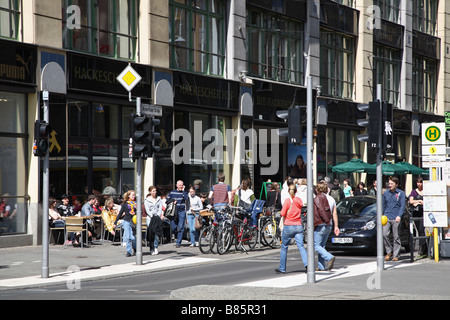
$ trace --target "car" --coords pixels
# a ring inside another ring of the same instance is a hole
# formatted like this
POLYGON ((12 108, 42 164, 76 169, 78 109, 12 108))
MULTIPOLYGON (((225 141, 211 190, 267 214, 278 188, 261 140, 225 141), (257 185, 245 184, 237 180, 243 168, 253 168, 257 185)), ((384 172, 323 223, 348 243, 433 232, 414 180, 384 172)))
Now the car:
MULTIPOLYGON (((337 237, 332 230, 327 242, 327 249, 331 250, 354 251, 361 251, 372 254, 377 254, 377 224, 376 220, 377 214, 377 209, 376 196, 359 196, 347 197, 339 202, 336 206, 340 233, 337 237)), ((406 251, 409 251, 409 217, 410 215, 405 205, 405 211, 400 222, 399 231, 401 242, 406 251)))

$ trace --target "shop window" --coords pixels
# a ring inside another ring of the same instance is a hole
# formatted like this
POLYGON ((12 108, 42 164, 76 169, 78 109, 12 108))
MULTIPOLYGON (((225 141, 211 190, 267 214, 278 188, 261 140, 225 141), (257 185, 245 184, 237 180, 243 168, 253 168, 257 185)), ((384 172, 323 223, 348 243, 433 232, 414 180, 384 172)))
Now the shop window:
POLYGON ((297 21, 268 13, 249 8, 247 12, 247 20, 248 60, 248 69, 249 75, 282 82, 299 83, 303 83, 303 43, 304 39, 303 32, 303 22, 297 21))
POLYGON ((19 32, 20 12, 19 0, 0 0, 0 37, 5 38, 17 40, 19 32))
POLYGON ((137 0, 111 0, 107 1, 93 0, 62 0, 63 20, 63 47, 67 49, 118 58, 134 60, 136 52, 137 32, 137 0), (79 28, 73 24, 74 16, 79 14, 79 28), (71 11, 70 8, 77 8, 78 12, 71 11))
POLYGON ((212 0, 208 1, 188 0, 183 1, 177 0, 170 0, 169 27, 170 59, 171 68, 190 71, 205 74, 223 76, 225 57, 225 17, 224 0, 212 0))
POLYGON ((0 218, 0 235, 19 233, 26 233, 27 211, 27 202, 25 198, 26 190, 26 178, 27 158, 29 155, 26 122, 26 95, 7 92, 0 92, 0 107, 2 116, 0 118, 0 218))

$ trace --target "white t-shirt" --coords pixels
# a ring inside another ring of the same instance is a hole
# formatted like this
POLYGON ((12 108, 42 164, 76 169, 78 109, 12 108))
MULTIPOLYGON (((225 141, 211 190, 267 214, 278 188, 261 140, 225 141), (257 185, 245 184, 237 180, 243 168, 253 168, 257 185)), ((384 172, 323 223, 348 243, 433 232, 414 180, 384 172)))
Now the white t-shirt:
POLYGON ((325 194, 327 198, 330 208, 330 210, 332 215, 331 222, 330 224, 333 225, 333 213, 334 209, 336 206, 336 202, 334 198, 327 194, 325 194))
POLYGON ((250 189, 245 190, 241 189, 237 192, 238 196, 240 195, 240 200, 244 201, 245 203, 250 204, 252 203, 251 198, 252 195, 254 195, 254 192, 250 189))

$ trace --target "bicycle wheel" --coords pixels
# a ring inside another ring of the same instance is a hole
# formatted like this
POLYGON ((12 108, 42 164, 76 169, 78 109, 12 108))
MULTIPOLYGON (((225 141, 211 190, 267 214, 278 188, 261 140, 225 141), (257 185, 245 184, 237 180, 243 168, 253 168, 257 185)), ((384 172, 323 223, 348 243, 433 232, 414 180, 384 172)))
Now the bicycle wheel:
POLYGON ((238 226, 238 237, 235 244, 236 246, 236 250, 249 251, 253 250, 256 247, 258 230, 256 227, 251 227, 246 224, 242 224, 238 226))
POLYGON ((212 228, 211 226, 207 226, 203 228, 202 228, 200 232, 199 239, 199 247, 200 251, 204 254, 208 254, 211 252, 210 245, 212 234, 212 228))
POLYGON ((212 227, 210 241, 210 252, 215 254, 216 252, 217 254, 217 245, 216 247, 217 241, 218 233, 221 228, 219 225, 213 225, 212 227))
POLYGON ((232 236, 232 230, 230 226, 229 226, 222 228, 218 231, 217 236, 217 252, 221 255, 227 252, 231 246, 233 237, 232 236))
POLYGON ((272 248, 279 248, 281 244, 281 236, 280 238, 281 233, 277 232, 278 226, 274 225, 273 221, 268 221, 262 228, 261 232, 262 238, 265 243, 272 248))

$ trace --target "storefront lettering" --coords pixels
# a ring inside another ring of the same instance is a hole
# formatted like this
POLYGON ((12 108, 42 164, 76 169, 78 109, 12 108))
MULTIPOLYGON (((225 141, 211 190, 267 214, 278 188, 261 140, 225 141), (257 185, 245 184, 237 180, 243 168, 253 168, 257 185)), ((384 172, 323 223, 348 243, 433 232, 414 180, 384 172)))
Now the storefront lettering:
POLYGON ((5 78, 11 80, 19 80, 23 81, 26 80, 26 68, 24 67, 20 67, 12 65, 4 64, 0 64, 0 78, 5 78))
POLYGON ((224 90, 206 87, 199 86, 195 86, 195 87, 188 84, 187 84, 179 86, 181 95, 188 95, 201 97, 220 100, 233 99, 234 94, 233 91, 228 90, 224 90))
POLYGON ((280 108, 284 108, 288 107, 292 104, 292 100, 276 99, 268 97, 258 96, 256 98, 256 105, 258 106, 262 106, 280 108))
POLYGON ((90 68, 78 67, 74 67, 74 76, 76 79, 85 80, 95 81, 105 83, 115 84, 117 82, 116 80, 117 74, 113 72, 103 71, 95 69, 90 68))

